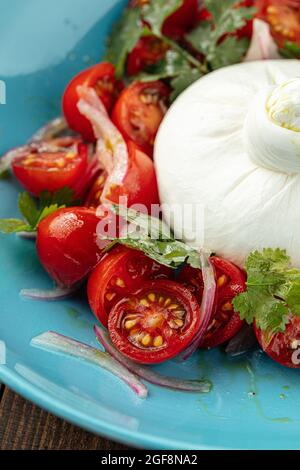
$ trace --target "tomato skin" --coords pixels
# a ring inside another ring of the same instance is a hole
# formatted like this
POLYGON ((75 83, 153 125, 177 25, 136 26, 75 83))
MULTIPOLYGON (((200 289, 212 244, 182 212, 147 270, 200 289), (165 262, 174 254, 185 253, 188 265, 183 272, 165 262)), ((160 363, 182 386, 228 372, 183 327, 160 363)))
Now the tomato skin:
POLYGON ((135 47, 129 55, 127 61, 127 72, 129 76, 133 76, 138 74, 148 66, 154 65, 159 61, 164 58, 166 51, 169 48, 163 42, 154 36, 147 36, 140 39, 135 47))
POLYGON ((144 205, 147 212, 151 211, 151 205, 159 205, 159 199, 158 188, 155 169, 153 162, 150 157, 138 148, 135 143, 130 141, 127 143, 129 155, 129 168, 121 186, 111 189, 109 199, 112 203, 119 204, 119 197, 127 197, 127 206, 130 207, 136 205, 144 205))
POLYGON ((140 287, 149 279, 161 279, 168 278, 171 274, 171 270, 146 257, 143 253, 120 245, 115 248, 103 257, 101 261, 93 271, 89 277, 87 290, 89 303, 92 310, 97 319, 101 322, 103 326, 107 327, 109 312, 115 303, 140 287))
POLYGON ((122 300, 114 306, 110 314, 108 322, 109 331, 112 341, 121 353, 138 363, 147 364, 156 364, 161 363, 176 356, 185 349, 192 341, 200 326, 201 317, 199 304, 190 291, 174 281, 149 281, 140 289, 127 298, 122 300), (126 322, 126 317, 135 317, 139 318, 142 335, 149 334, 151 345, 143 347, 142 342, 138 345, 128 338, 133 338, 135 326, 128 332, 126 322), (180 309, 181 317, 181 326, 174 324, 177 312, 173 309, 176 305, 180 309), (158 345, 154 343, 157 337, 163 341, 158 345), (159 304, 160 299, 169 303, 159 304))
POLYGON ((184 0, 183 5, 166 20, 163 26, 163 34, 176 39, 182 36, 195 25, 196 20, 199 7, 198 4, 198 0, 184 0))
POLYGON ((77 86, 84 86, 94 88, 105 106, 108 112, 110 112, 116 100, 118 95, 122 88, 122 84, 115 79, 115 69, 113 65, 109 63, 103 62, 82 71, 69 82, 64 93, 62 103, 63 112, 70 128, 82 135, 85 140, 89 142, 93 142, 96 140, 94 134, 91 124, 84 116, 82 116, 77 107, 77 104, 80 98, 77 91, 77 86))
POLYGON ((17 157, 12 164, 13 173, 21 185, 28 191, 35 196, 39 196, 42 191, 54 192, 66 186, 75 189, 76 184, 85 172, 88 164, 88 147, 82 143, 78 143, 77 139, 74 140, 76 147, 72 150, 69 145, 64 148, 56 145, 68 142, 64 139, 59 139, 40 144, 33 144, 28 151, 25 151, 23 156, 17 157), (69 160, 69 155, 74 155, 73 159, 69 160))
POLYGON ((290 317, 290 322, 286 326, 285 332, 275 334, 270 343, 266 344, 264 337, 264 333, 254 324, 254 332, 261 347, 268 356, 276 362, 288 368, 300 368, 300 356, 297 352, 300 348, 300 318, 294 315, 290 317), (293 341, 299 342, 299 344, 295 347, 291 346, 293 341), (293 354, 296 354, 296 360, 293 361, 293 354))
POLYGON ((123 136, 126 141, 130 140, 136 143, 147 155, 152 156, 154 143, 157 132, 167 110, 166 104, 167 104, 170 92, 169 88, 162 82, 157 81, 148 83, 134 82, 122 92, 112 112, 112 120, 123 136))
POLYGON ((97 226, 101 219, 97 216, 95 211, 81 207, 68 208, 61 209, 42 220, 38 226, 37 233, 37 252, 42 265, 48 273, 55 281, 59 286, 70 287, 84 279, 94 266, 98 263, 102 256, 101 250, 97 243, 96 234, 97 226))

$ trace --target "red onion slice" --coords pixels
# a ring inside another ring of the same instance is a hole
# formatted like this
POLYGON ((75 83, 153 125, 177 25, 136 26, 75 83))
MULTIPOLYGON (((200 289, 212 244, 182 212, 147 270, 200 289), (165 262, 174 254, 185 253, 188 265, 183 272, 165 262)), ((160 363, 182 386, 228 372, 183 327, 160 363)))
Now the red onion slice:
POLYGON ((22 289, 20 292, 20 296, 34 300, 47 301, 53 301, 62 300, 71 297, 74 293, 78 291, 79 286, 75 286, 70 288, 64 288, 56 287, 52 289, 47 290, 35 289, 22 289))
POLYGON ((112 122, 101 100, 98 96, 93 88, 83 87, 78 87, 78 92, 81 98, 77 106, 81 114, 85 116, 91 123, 98 141, 97 146, 97 151, 100 159, 103 164, 108 176, 103 192, 102 199, 103 204, 110 203, 109 196, 112 187, 116 187, 121 186, 128 170, 128 152, 126 143, 122 135, 112 122))
POLYGON ((31 345, 38 348, 57 353, 62 353, 75 358, 81 359, 91 364, 94 364, 108 371, 122 380, 133 390, 135 394, 141 398, 146 398, 148 394, 148 391, 145 385, 140 381, 138 377, 130 372, 111 356, 110 354, 101 352, 97 349, 90 346, 54 332, 48 331, 36 337, 31 340, 31 345))
POLYGON ((40 142, 50 140, 57 137, 64 135, 70 130, 64 118, 63 117, 59 117, 54 119, 49 122, 44 126, 37 131, 31 138, 29 142, 30 143, 40 142))
POLYGON ((226 347, 225 351, 228 356, 232 358, 239 358, 246 354, 250 351, 258 344, 252 325, 245 324, 242 328, 237 334, 234 338, 232 338, 226 347))
POLYGON ((211 264, 210 257, 205 253, 202 250, 200 254, 203 280, 204 284, 204 288, 201 306, 201 321, 200 328, 189 347, 185 350, 182 356, 183 360, 187 360, 201 345, 204 339, 207 330, 212 320, 213 316, 215 312, 215 302, 216 288, 215 271, 213 265, 211 264))
POLYGON ((207 380, 182 380, 161 375, 153 371, 151 368, 137 364, 124 356, 118 351, 112 343, 107 332, 103 329, 95 325, 94 329, 96 336, 100 343, 109 354, 116 360, 134 374, 152 384, 171 389, 190 392, 208 393, 211 389, 211 383, 207 380))

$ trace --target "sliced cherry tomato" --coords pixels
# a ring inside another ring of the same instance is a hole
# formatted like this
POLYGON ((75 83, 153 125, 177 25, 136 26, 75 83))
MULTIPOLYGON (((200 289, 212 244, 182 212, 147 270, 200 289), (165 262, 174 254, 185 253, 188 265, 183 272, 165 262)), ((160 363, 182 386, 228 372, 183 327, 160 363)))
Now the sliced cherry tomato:
POLYGON ((163 41, 158 38, 154 36, 147 36, 140 39, 137 44, 128 57, 127 64, 127 71, 129 76, 136 75, 147 67, 155 64, 162 59, 163 59, 168 48, 168 47, 163 41))
POLYGON ((98 176, 91 189, 86 199, 85 203, 85 207, 96 208, 101 204, 101 198, 105 184, 107 178, 107 174, 105 171, 101 171, 100 175, 98 176))
POLYGON ((77 139, 69 138, 58 138, 45 143, 37 143, 31 145, 24 149, 24 154, 16 158, 13 162, 12 166, 14 174, 22 186, 31 193, 37 196, 43 191, 47 191, 54 192, 66 186, 74 189, 79 180, 86 171, 88 163, 88 147, 77 139))
POLYGON ((176 356, 190 344, 198 330, 201 322, 200 308, 196 299, 189 290, 179 284, 172 281, 153 281, 147 283, 138 291, 117 303, 110 313, 108 324, 112 341, 121 353, 138 363, 149 364, 160 363, 176 356))
MULTIPOLYGON (((238 314, 234 313, 232 302, 233 298, 239 293, 245 291, 245 275, 241 270, 230 262, 220 258, 212 257, 211 260, 216 272, 217 291, 215 303, 215 314, 213 320, 208 329, 203 345, 204 348, 213 348, 226 342, 236 335, 243 325, 238 314)), ((203 280, 201 270, 195 269, 188 266, 183 269, 178 278, 178 281, 190 290, 194 294, 201 306, 203 291, 203 280)))
POLYGON ((167 110, 167 105, 170 92, 169 88, 161 82, 157 81, 147 83, 135 82, 122 92, 113 110, 112 116, 112 120, 123 135, 126 140, 132 140, 150 156, 152 155, 155 138, 160 125, 167 110))
POLYGON ((276 42, 280 48, 284 47, 286 42, 293 42, 300 46, 300 2, 297 0, 257 0, 256 5, 259 17, 267 21, 271 27, 271 32, 276 42))
POLYGON ((40 260, 43 266, 49 274, 56 282, 59 286, 71 287, 86 277, 91 270, 98 263, 102 256, 101 248, 97 241, 97 228, 101 219, 97 216, 95 211, 87 208, 74 207, 70 208, 61 209, 41 221, 38 226, 37 235, 37 249, 40 260))
POLYGON ((300 368, 300 317, 291 315, 290 321, 286 326, 286 330, 282 333, 278 333, 272 338, 270 342, 266 340, 264 333, 254 325, 255 333, 260 345, 267 355, 280 364, 286 367, 293 368, 300 368))
POLYGON ((151 206, 159 204, 159 199, 158 188, 155 169, 153 162, 150 157, 149 157, 132 142, 128 142, 127 144, 129 155, 129 163, 127 173, 121 186, 112 187, 108 195, 105 196, 113 203, 118 204, 121 197, 127 197, 127 204, 129 208, 136 204, 140 205, 144 205, 147 211, 151 211, 151 206))
POLYGON ((108 316, 111 309, 119 300, 125 297, 131 292, 136 290, 141 287, 146 280, 166 278, 171 275, 171 271, 167 268, 160 265, 146 256, 141 252, 124 247, 118 246, 104 257, 92 273, 88 282, 88 297, 91 308, 95 315, 105 327, 108 323, 108 316))
POLYGON ((77 107, 77 104, 80 98, 77 91, 78 86, 84 86, 94 88, 100 98, 108 111, 110 112, 118 96, 122 86, 115 78, 115 69, 112 64, 103 62, 81 72, 71 80, 64 93, 62 104, 64 115, 71 129, 81 134, 85 140, 93 142, 95 139, 94 133, 90 123, 85 117, 81 115, 77 107))

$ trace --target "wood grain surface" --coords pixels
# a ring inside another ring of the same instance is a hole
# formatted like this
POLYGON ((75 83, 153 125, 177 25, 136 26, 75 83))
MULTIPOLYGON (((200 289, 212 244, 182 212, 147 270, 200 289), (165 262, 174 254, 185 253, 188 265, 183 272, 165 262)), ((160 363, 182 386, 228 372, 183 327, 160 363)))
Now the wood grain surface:
POLYGON ((64 421, 59 419, 22 398, 0 384, 0 450, 101 450, 128 450, 128 447, 107 440, 84 431, 64 421))

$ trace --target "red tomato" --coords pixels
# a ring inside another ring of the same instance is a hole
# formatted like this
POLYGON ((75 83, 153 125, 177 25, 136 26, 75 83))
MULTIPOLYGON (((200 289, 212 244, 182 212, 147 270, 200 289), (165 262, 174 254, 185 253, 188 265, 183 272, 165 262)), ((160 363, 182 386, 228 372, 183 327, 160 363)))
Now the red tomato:
POLYGON ((46 218, 38 225, 37 236, 37 250, 41 263, 45 269, 58 285, 68 287, 72 286, 84 279, 94 266, 98 263, 102 256, 101 251, 97 243, 96 233, 98 225, 101 219, 97 217, 95 211, 85 208, 75 207, 69 208, 61 209, 46 218))
POLYGON ((106 327, 108 323, 108 316, 111 309, 119 300, 125 297, 131 292, 141 287, 146 280, 153 279, 167 278, 170 274, 170 269, 160 265, 146 256, 141 252, 130 249, 122 246, 118 246, 106 255, 97 266, 90 276, 88 283, 88 297, 91 309, 100 322, 106 327))
MULTIPOLYGON (((209 327, 204 341, 202 347, 207 348, 212 348, 220 345, 228 341, 237 334, 243 325, 238 314, 234 313, 232 303, 233 298, 239 293, 244 291, 246 287, 245 282, 245 276, 240 269, 228 261, 212 256, 211 261, 215 268, 216 273, 217 291, 215 303, 216 312, 214 316, 213 321, 209 327)), ((194 294, 201 306, 203 291, 203 281, 201 271, 188 266, 183 269, 178 278, 178 281, 190 290, 194 294)))
POLYGON ((105 171, 102 171, 94 183, 86 199, 85 203, 85 207, 96 208, 101 204, 101 198, 103 191, 106 179, 107 179, 107 175, 105 171))
POLYGON ((148 212, 151 211, 151 206, 159 203, 159 198, 157 182, 155 168, 152 160, 132 142, 128 142, 129 162, 128 170, 121 186, 112 187, 108 196, 106 197, 113 203, 118 204, 121 197, 127 197, 128 199, 127 204, 129 208, 136 204, 143 205, 145 206, 148 212))
POLYGON ((88 147, 84 144, 78 143, 78 139, 68 138, 54 139, 46 143, 39 143, 28 146, 28 150, 24 150, 24 155, 19 156, 13 161, 12 168, 15 175, 22 186, 32 194, 37 196, 43 191, 47 191, 54 192, 66 186, 74 189, 79 180, 86 171, 88 163, 88 147))
POLYGON ((267 21, 270 25, 272 34, 279 47, 284 47, 287 41, 295 43, 300 46, 300 2, 297 0, 257 0, 256 4, 258 11, 258 16, 267 21))
POLYGON ((85 140, 94 142, 95 140, 94 132, 90 123, 84 116, 82 116, 77 107, 77 104, 80 98, 77 91, 78 86, 84 86, 94 88, 108 111, 110 112, 121 89, 122 85, 115 79, 115 69, 112 64, 103 62, 87 69, 81 72, 71 80, 64 93, 62 104, 64 114, 70 128, 82 135, 85 140))
POLYGON ((115 305, 110 313, 108 324, 110 336, 114 344, 122 354, 139 363, 148 364, 160 363, 176 356, 190 344, 198 330, 200 325, 200 308, 198 302, 188 289, 172 281, 149 281, 139 290, 115 305))
POLYGON ((155 64, 162 59, 163 59, 168 48, 168 46, 162 41, 154 36, 147 36, 140 39, 137 44, 128 57, 127 64, 127 72, 129 76, 136 75, 147 67, 155 64))
POLYGON ((167 110, 167 104, 170 91, 166 85, 158 81, 146 83, 135 82, 122 92, 113 110, 112 116, 112 120, 123 135, 126 140, 131 140, 134 142, 149 155, 152 155, 155 138, 160 125, 167 110))
POLYGON ((266 353, 270 357, 275 361, 284 366, 291 368, 300 368, 300 318, 297 316, 291 316, 290 321, 287 325, 285 332, 276 334, 271 340, 270 342, 266 340, 264 333, 254 325, 255 334, 262 348, 266 353))

